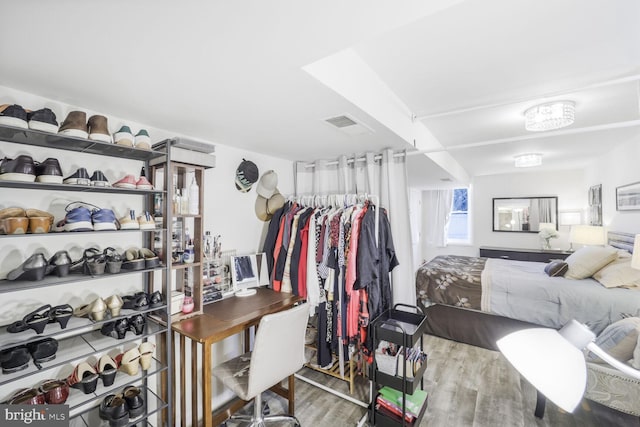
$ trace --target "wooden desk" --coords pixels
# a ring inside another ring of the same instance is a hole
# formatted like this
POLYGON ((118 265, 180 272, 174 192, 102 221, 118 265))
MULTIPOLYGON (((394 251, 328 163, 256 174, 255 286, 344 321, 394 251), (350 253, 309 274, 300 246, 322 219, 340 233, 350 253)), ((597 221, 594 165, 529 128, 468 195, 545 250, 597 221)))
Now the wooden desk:
MULTIPOLYGON (((244 406, 247 402, 237 399, 212 413, 211 395, 212 389, 212 356, 211 345, 233 335, 244 332, 245 351, 249 351, 249 328, 258 325, 262 316, 291 308, 301 298, 292 294, 276 292, 270 289, 260 288, 255 296, 243 297, 233 297, 206 305, 203 314, 172 324, 174 333, 179 335, 180 351, 180 367, 181 425, 186 426, 186 369, 185 351, 187 338, 191 340, 191 357, 197 361, 197 344, 201 343, 202 377, 202 402, 204 427, 218 426, 237 410, 244 406)), ((198 426, 198 406, 197 367, 191 366, 192 426, 198 426)), ((294 388, 293 375, 289 379, 288 390, 278 386, 272 390, 289 400, 289 413, 294 414, 294 388)), ((174 381, 174 395, 176 395, 176 382, 174 381)), ((177 378, 174 371, 173 378, 177 378)))

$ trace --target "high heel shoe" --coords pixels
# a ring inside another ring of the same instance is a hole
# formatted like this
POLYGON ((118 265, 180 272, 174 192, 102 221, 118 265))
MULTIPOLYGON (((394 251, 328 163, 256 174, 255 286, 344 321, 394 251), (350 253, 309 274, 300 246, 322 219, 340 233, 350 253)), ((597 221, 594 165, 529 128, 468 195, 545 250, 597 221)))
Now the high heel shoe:
POLYGON ((144 342, 140 344, 138 349, 140 354, 140 364, 143 370, 147 370, 150 368, 153 357, 153 355, 155 348, 155 344, 148 342, 144 342))
POLYGON ((46 326, 49 322, 49 311, 52 307, 47 304, 28 314, 21 320, 13 323, 6 328, 9 333, 17 333, 32 329, 38 334, 42 334, 46 326))
POLYGON ((127 295, 123 297, 123 309, 131 309, 139 311, 145 310, 149 308, 149 304, 148 295, 143 292, 139 292, 133 295, 127 295))
POLYGON ((114 294, 106 299, 105 300, 107 307, 110 311, 112 318, 119 316, 122 307, 124 303, 122 299, 119 295, 114 294))
POLYGON ((139 368, 140 353, 138 349, 134 347, 124 353, 118 355, 115 360, 118 363, 119 369, 132 376, 137 375, 139 368))
POLYGON ((69 273, 72 262, 70 257, 67 251, 62 250, 55 253, 48 262, 47 274, 53 272, 59 277, 66 277, 69 273))
POLYGON ((102 380, 104 386, 111 386, 114 382, 116 374, 118 369, 118 365, 116 361, 110 356, 108 354, 104 354, 99 360, 95 367, 95 369, 102 380))
POLYGON ((53 323, 58 322, 61 329, 65 329, 67 325, 69 320, 73 314, 73 308, 68 304, 61 305, 50 308, 49 315, 50 318, 49 323, 53 323))
POLYGON ((77 308, 74 310, 73 315, 77 317, 88 317, 94 321, 102 321, 106 312, 107 308, 105 302, 102 298, 98 298, 90 303, 77 308))
POLYGON ((20 266, 8 273, 7 280, 21 280, 38 281, 43 279, 45 275, 48 263, 43 253, 38 252, 32 255, 23 262, 20 266))
POLYGON ((82 362, 76 366, 72 374, 66 379, 68 386, 81 390, 86 394, 93 393, 96 389, 99 376, 95 369, 87 362, 82 362))

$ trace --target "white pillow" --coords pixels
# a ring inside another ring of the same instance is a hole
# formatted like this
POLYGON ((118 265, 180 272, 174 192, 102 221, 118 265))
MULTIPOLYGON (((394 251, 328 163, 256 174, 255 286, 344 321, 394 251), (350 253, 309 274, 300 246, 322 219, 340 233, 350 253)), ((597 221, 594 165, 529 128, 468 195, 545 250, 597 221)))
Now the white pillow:
POLYGON ((584 279, 590 277, 605 266, 615 260, 618 256, 616 248, 593 246, 586 246, 579 249, 569 256, 565 261, 569 267, 567 272, 564 277, 571 279, 584 279))
MULTIPOLYGON (((634 354, 634 350, 637 346, 637 342, 640 335, 640 318, 636 317, 628 317, 613 323, 605 328, 595 340, 595 344, 611 356, 620 361, 625 363, 631 359, 634 354)), ((599 362, 600 358, 589 352, 588 359, 599 362)))
POLYGON ((640 285, 640 271, 631 267, 631 258, 627 257, 619 258, 608 264, 593 275, 593 278, 602 284, 605 288, 624 287, 634 287, 640 285))

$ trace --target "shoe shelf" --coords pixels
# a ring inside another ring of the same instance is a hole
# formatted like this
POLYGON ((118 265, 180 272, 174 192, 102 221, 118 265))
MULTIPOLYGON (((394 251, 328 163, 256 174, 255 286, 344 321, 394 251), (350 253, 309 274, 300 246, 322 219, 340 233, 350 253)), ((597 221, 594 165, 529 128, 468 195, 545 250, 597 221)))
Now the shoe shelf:
MULTIPOLYGON (((140 381, 169 369, 159 363, 154 358, 148 370, 144 371, 140 368, 137 374, 132 376, 119 372, 113 384, 107 387, 103 386, 102 382, 99 378, 95 392, 86 394, 79 390, 74 388, 70 388, 69 396, 65 404, 69 406, 70 419, 97 408, 103 399, 110 394, 117 394, 125 387, 131 385, 139 385, 140 381)), ((141 417, 145 417, 144 413, 141 417)))
POLYGON ((137 273, 144 273, 159 270, 164 270, 165 266, 161 265, 153 268, 138 270, 122 270, 118 273, 110 273, 106 272, 102 275, 94 276, 78 273, 71 273, 65 277, 47 276, 39 281, 17 280, 12 281, 8 280, 0 280, 0 294, 36 288, 46 287, 84 281, 111 278, 115 276, 122 276, 137 273))
POLYGON ((65 329, 61 329, 58 323, 48 324, 43 334, 36 334, 32 329, 17 333, 10 333, 4 328, 0 329, 0 351, 20 345, 24 345, 28 343, 38 341, 44 338, 54 338, 58 340, 63 340, 69 337, 92 332, 97 333, 100 339, 94 339, 89 341, 89 343, 95 351, 102 350, 110 346, 104 342, 117 343, 122 343, 163 332, 163 330, 158 324, 147 322, 146 329, 146 334, 138 335, 131 333, 127 334, 123 340, 119 340, 101 335, 98 330, 103 324, 123 318, 127 318, 137 314, 154 313, 152 312, 166 310, 167 306, 163 305, 145 310, 139 310, 121 309, 121 315, 116 317, 105 319, 101 321, 94 322, 87 318, 71 317, 65 329))
MULTIPOLYGON (((130 418, 125 426, 132 426, 141 423, 147 427, 154 427, 148 420, 149 417, 157 413, 169 405, 160 397, 150 389, 146 388, 146 393, 147 399, 145 402, 146 412, 135 418, 130 418)), ((109 422, 100 418, 98 408, 96 407, 85 411, 71 418, 71 422, 70 426, 86 427, 109 427, 109 422)))
POLYGON ((0 238, 31 237, 62 236, 69 235, 77 236, 82 235, 112 233, 120 234, 121 233, 142 233, 159 232, 163 232, 166 230, 162 229, 141 230, 137 229, 128 229, 126 230, 120 230, 114 231, 110 230, 102 231, 92 231, 70 232, 57 232, 53 231, 46 233, 36 233, 14 234, 0 234, 0 238))
POLYGON ((199 262, 194 262, 192 263, 176 263, 172 264, 172 269, 185 269, 191 267, 200 267, 201 263, 199 262))
POLYGON ((152 195, 165 193, 164 191, 158 190, 150 190, 130 189, 115 187, 103 187, 72 184, 58 184, 35 182, 30 182, 12 181, 0 180, 0 187, 6 188, 39 190, 48 191, 67 191, 84 192, 109 193, 143 195, 152 195))
POLYGON ((9 142, 42 147, 46 147, 64 150, 115 157, 126 158, 135 160, 148 161, 165 155, 163 151, 148 150, 81 138, 65 136, 36 130, 26 129, 3 125, 0 125, 0 140, 9 142))

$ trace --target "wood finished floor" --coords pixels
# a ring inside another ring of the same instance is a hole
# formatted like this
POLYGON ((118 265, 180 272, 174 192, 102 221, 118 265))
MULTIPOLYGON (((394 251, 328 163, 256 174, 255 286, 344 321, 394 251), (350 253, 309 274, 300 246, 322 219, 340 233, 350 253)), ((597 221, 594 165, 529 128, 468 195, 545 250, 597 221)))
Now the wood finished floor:
MULTIPOLYGON (((533 415, 536 395, 534 388, 521 378, 500 353, 431 336, 425 335, 425 348, 429 355, 428 367, 425 374, 425 388, 429 393, 429 406, 420 426, 485 427, 526 427, 530 426, 549 427, 640 427, 640 419, 614 410, 585 399, 573 414, 564 412, 548 401, 544 419, 538 419, 533 415)), ((355 426, 366 412, 364 408, 328 393, 301 380, 296 378, 296 414, 303 427, 332 427, 355 426)), ((347 383, 303 367, 299 374, 348 395, 347 383)), ((286 412, 286 401, 269 392, 267 399, 272 414, 286 412)), ((358 378, 354 398, 361 401, 367 401, 369 383, 362 378, 358 378)), ((249 404, 243 411, 249 413, 251 409, 249 404)), ((243 425, 229 422, 228 426, 243 425)))

